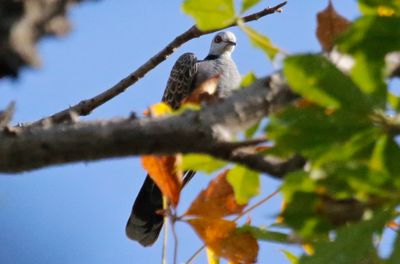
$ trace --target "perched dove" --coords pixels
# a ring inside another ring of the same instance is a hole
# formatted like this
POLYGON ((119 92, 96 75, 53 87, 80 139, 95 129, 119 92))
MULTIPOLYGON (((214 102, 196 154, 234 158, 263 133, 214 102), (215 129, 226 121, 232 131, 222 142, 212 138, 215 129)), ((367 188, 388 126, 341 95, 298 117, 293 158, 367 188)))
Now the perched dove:
MULTIPOLYGON (((196 56, 192 53, 186 53, 180 56, 172 68, 162 100, 170 105, 173 109, 177 109, 185 98, 188 98, 196 87, 213 77, 218 76, 218 82, 216 90, 216 98, 222 98, 230 95, 233 89, 237 88, 240 84, 241 78, 234 61, 232 60, 231 55, 236 45, 236 36, 231 32, 220 32, 213 38, 209 53, 204 60, 197 60, 196 56)), ((147 175, 144 183, 139 193, 133 206, 132 211, 126 226, 126 233, 128 237, 139 242, 143 246, 150 246, 156 241, 158 237, 163 224, 163 216, 155 212, 162 209, 162 194, 151 178, 147 175)), ((194 176, 195 172, 191 171, 186 171, 184 179, 185 184, 194 176)))

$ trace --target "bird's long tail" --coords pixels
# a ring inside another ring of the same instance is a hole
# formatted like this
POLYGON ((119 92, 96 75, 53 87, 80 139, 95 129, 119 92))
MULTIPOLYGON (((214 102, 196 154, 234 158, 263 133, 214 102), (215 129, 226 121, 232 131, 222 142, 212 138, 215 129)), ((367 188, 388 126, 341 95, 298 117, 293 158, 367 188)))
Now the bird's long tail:
MULTIPOLYGON (((157 239, 163 225, 163 216, 157 213, 157 211, 163 209, 162 200, 162 193, 151 178, 147 175, 142 187, 141 188, 133 206, 132 211, 126 226, 126 233, 129 238, 137 241, 143 246, 151 246, 157 239)), ((183 181, 183 186, 186 185, 195 174, 195 171, 186 171, 183 181)))
POLYGON ((132 211, 126 226, 126 234, 130 239, 138 241, 143 246, 150 246, 157 240, 163 224, 163 215, 157 214, 157 210, 163 209, 162 200, 162 195, 160 190, 149 176, 147 176, 141 188, 133 206, 132 211))

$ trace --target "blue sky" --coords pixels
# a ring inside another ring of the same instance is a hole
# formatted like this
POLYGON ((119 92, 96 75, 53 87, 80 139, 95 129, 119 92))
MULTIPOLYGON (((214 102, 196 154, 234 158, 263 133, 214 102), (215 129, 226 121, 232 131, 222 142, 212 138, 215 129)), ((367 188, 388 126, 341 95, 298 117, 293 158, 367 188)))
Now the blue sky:
MULTIPOLYGON (((29 263, 160 263, 161 253, 161 238, 154 247, 144 249, 124 236, 124 228, 134 199, 142 183, 145 174, 138 159, 134 157, 87 163, 79 163, 54 167, 13 175, 1 175, 0 180, 0 263, 24 264, 29 263)), ((32 121, 48 115, 104 91, 139 66, 176 36, 192 25, 193 21, 180 11, 181 0, 160 0, 142 1, 138 4, 128 0, 100 1, 80 5, 71 10, 70 17, 73 24, 73 31, 63 39, 48 39, 41 41, 38 48, 42 58, 42 67, 35 70, 24 70, 18 80, 0 80, 0 109, 12 100, 16 100, 17 106, 14 122, 32 121)), ((263 18, 250 24, 270 37, 272 41, 289 53, 319 51, 320 47, 315 37, 316 13, 327 5, 327 1, 299 1, 291 0, 282 13, 263 18)), ((212 36, 204 36, 186 44, 168 59, 123 94, 102 106, 85 119, 96 119, 126 116, 133 111, 140 113, 148 106, 159 101, 171 68, 177 57, 184 52, 193 51, 201 58, 206 56, 212 36)), ((261 76, 269 73, 275 69, 259 50, 252 48, 244 35, 234 27, 233 32, 237 35, 238 44, 233 56, 242 74, 252 71, 261 76)), ((180 236, 179 262, 186 261, 201 244, 195 233, 184 224, 178 224, 178 232, 180 236)), ((251 214, 254 225, 267 225, 273 222, 280 206, 279 198, 275 198, 251 214)), ((179 209, 182 213, 193 198, 209 181, 209 176, 198 175, 184 191, 179 209)), ((262 242, 259 263, 288 263, 280 252, 283 246, 262 242)), ((333 1, 340 13, 349 18, 354 18, 358 15, 355 1, 333 1)), ((280 182, 262 176, 262 192, 264 196, 276 189, 280 182)), ((262 1, 262 5, 273 5, 280 2, 262 1)), ((203 255, 196 263, 204 263, 203 255)), ((295 247, 294 252, 301 252, 295 247)))

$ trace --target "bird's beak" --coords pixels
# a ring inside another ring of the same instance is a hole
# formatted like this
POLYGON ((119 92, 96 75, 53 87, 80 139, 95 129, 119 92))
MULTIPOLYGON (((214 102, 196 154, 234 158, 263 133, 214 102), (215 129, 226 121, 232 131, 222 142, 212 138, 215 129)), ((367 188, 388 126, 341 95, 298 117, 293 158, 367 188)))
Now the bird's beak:
POLYGON ((234 46, 236 46, 236 42, 230 41, 231 40, 229 40, 223 41, 229 45, 234 46))

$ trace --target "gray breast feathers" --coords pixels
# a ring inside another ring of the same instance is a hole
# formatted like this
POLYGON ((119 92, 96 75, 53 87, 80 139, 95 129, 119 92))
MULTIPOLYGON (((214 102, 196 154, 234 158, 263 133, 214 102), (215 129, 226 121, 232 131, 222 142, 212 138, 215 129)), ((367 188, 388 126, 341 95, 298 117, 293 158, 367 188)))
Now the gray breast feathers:
POLYGON ((197 86, 206 80, 219 75, 219 80, 217 90, 217 97, 222 98, 230 95, 234 89, 236 89, 240 85, 241 77, 233 60, 229 57, 222 57, 212 60, 206 60, 198 62, 198 68, 195 82, 195 86, 197 86))

